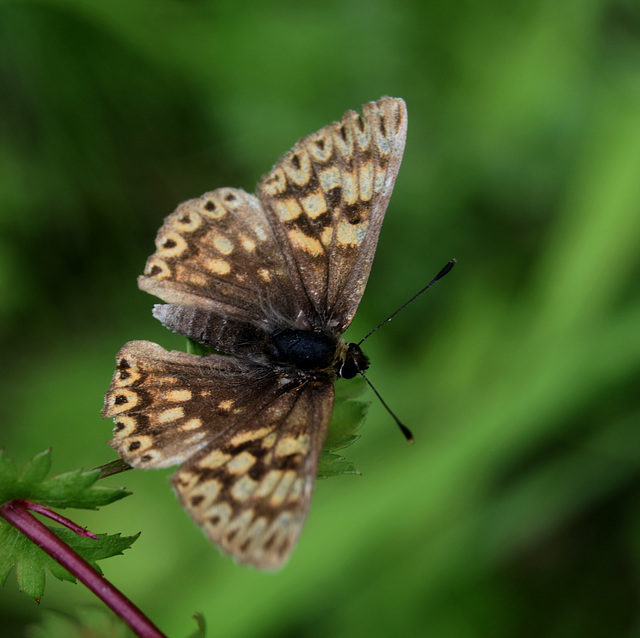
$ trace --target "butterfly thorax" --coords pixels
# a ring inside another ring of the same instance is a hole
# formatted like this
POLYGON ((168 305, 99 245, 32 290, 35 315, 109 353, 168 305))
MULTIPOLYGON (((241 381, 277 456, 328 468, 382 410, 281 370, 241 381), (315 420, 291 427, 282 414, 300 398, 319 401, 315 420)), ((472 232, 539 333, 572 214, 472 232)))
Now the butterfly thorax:
POLYGON ((353 378, 360 371, 366 370, 369 365, 369 360, 356 343, 347 344, 341 336, 321 331, 286 328, 275 330, 269 337, 268 355, 271 362, 276 365, 292 366, 301 371, 325 373, 332 377, 353 378))

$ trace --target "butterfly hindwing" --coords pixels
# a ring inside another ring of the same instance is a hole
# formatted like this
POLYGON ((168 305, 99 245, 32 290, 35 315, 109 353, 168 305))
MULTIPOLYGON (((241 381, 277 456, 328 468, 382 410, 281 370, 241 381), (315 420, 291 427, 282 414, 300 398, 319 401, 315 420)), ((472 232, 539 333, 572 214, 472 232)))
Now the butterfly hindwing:
POLYGON ((248 562, 265 569, 277 568, 287 559, 295 544, 307 515, 320 453, 326 434, 333 404, 333 384, 329 381, 309 381, 302 383, 267 370, 260 374, 255 367, 233 358, 214 355, 203 357, 165 350, 156 344, 140 341, 127 343, 118 354, 118 367, 106 399, 103 416, 115 418, 113 445, 127 463, 138 468, 156 468, 182 465, 171 479, 183 506, 211 539, 239 562, 248 562))

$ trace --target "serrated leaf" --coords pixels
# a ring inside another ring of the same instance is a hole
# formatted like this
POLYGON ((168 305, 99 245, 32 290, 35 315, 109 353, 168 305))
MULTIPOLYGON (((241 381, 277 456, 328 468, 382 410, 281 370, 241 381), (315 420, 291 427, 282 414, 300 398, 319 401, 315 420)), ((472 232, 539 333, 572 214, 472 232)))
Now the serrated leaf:
POLYGON ((361 427, 367 415, 370 404, 365 402, 350 400, 344 400, 335 402, 328 433, 325 442, 324 449, 331 451, 339 450, 349 446, 360 437, 356 433, 361 427))
POLYGON ((103 487, 94 485, 100 476, 100 470, 76 470, 45 479, 51 465, 51 449, 37 454, 18 475, 13 465, 4 452, 0 451, 0 504, 17 499, 30 500, 50 507, 65 508, 96 509, 127 496, 129 492, 121 488, 103 487))
POLYGON ((343 457, 323 449, 319 461, 317 477, 322 479, 344 474, 354 474, 359 475, 360 473, 351 461, 343 457))
POLYGON ((25 484, 33 484, 41 482, 45 479, 49 472, 51 467, 51 448, 38 454, 26 463, 20 474, 19 481, 25 484))
MULTIPOLYGON (((344 449, 354 443, 360 437, 356 433, 362 425, 368 412, 369 403, 355 401, 350 398, 345 398, 345 393, 337 394, 327 436, 320 458, 317 474, 318 478, 327 478, 342 474, 359 474, 353 463, 340 455, 334 454, 336 450, 344 449)), ((357 389, 347 395, 358 396, 361 392, 357 389)))
MULTIPOLYGON (((16 575, 20 589, 33 598, 38 599, 43 595, 45 584, 45 568, 59 580, 75 582, 75 578, 52 558, 19 531, 4 521, 0 521, 0 581, 4 583, 12 567, 16 565, 16 575)), ((120 554, 136 540, 139 535, 127 536, 102 534, 96 539, 79 536, 70 530, 63 528, 50 528, 49 529, 81 556, 101 574, 97 561, 120 554)))

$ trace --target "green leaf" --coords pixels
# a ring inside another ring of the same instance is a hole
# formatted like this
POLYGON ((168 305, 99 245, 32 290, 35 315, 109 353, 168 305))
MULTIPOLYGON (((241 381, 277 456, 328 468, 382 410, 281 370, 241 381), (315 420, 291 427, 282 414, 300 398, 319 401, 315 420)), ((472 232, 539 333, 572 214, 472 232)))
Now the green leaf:
POLYGON ((187 338, 187 353, 192 354, 199 356, 205 356, 215 351, 215 350, 207 346, 189 338, 187 338))
POLYGON ((333 452, 351 446, 359 437, 357 432, 361 427, 367 415, 369 403, 353 400, 353 397, 359 396, 366 387, 365 381, 358 379, 337 385, 333 412, 326 440, 320 459, 317 474, 318 478, 326 478, 342 474, 360 474, 351 461, 333 452))
POLYGON ((100 476, 100 470, 75 470, 46 479, 51 463, 51 450, 45 450, 28 462, 19 474, 4 452, 0 450, 0 504, 17 499, 30 500, 50 507, 65 508, 96 509, 126 496, 130 493, 121 488, 99 487, 94 485, 100 476))
MULTIPOLYGON (((16 575, 20 589, 33 598, 38 599, 43 595, 45 584, 45 568, 59 580, 75 582, 75 578, 52 558, 15 528, 4 521, 0 520, 0 582, 4 583, 13 566, 16 565, 16 575)), ((97 539, 79 536, 69 529, 48 527, 55 534, 101 573, 97 561, 120 554, 137 539, 138 535, 128 536, 100 534, 97 539)))

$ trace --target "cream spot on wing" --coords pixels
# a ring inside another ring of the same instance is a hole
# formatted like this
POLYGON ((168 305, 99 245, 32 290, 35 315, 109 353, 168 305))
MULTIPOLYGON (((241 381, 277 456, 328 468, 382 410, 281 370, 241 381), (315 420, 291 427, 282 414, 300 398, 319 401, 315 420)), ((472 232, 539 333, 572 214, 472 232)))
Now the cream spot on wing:
POLYGON ((302 201, 302 205, 307 215, 312 219, 314 219, 327 212, 327 203, 321 192, 315 192, 300 200, 302 201))
POLYGON ((178 407, 167 409, 157 413, 149 413, 149 419, 151 423, 156 424, 167 424, 184 417, 184 409, 182 406, 178 406, 178 407))
POLYGON ((178 211, 176 215, 173 219, 173 222, 177 229, 183 232, 193 232, 201 226, 202 222, 202 217, 196 212, 192 210, 186 210, 183 212, 178 211))
POLYGON ((272 432, 263 438, 261 443, 263 448, 267 449, 273 446, 277 439, 277 434, 276 432, 272 432))
POLYGON ((287 189, 287 183, 285 175, 281 168, 276 168, 267 176, 262 184, 262 188, 268 196, 275 196, 282 194, 287 189))
POLYGON ((301 478, 297 478, 293 483, 290 490, 287 500, 291 502, 299 500, 301 497, 303 488, 304 480, 301 478))
POLYGON ((219 219, 224 217, 227 213, 226 209, 211 197, 204 196, 200 199, 201 211, 202 215, 212 219, 219 219))
POLYGON ((325 162, 331 157, 333 149, 332 141, 330 136, 323 133, 318 133, 309 137, 305 146, 308 151, 314 159, 321 162, 325 162))
POLYGON ((213 259, 209 259, 203 260, 203 266, 208 270, 216 274, 220 275, 224 275, 228 274, 231 270, 231 266, 227 261, 220 259, 213 259))
POLYGON ((206 513, 206 520, 204 521, 207 526, 215 527, 226 526, 232 514, 232 509, 227 503, 220 503, 211 507, 210 507, 206 513))
POLYGON ((226 468, 231 474, 244 474, 256 463, 256 457, 246 450, 227 461, 226 468))
POLYGON ((269 270, 262 268, 258 270, 258 274, 262 280, 263 279, 266 283, 271 281, 271 274, 269 270))
POLYGON ((158 255, 164 258, 171 258, 180 256, 187 248, 187 242, 181 235, 176 232, 167 232, 162 234, 156 239, 156 244, 158 255))
POLYGON ((139 401, 138 395, 133 391, 125 389, 118 389, 108 395, 106 405, 108 408, 108 412, 107 416, 112 416, 131 409, 137 405, 139 401))
POLYGON ((123 447, 123 450, 126 452, 137 454, 144 451, 152 446, 153 441, 150 436, 142 435, 144 436, 131 437, 128 441, 123 447))
POLYGON ((360 170, 360 199, 363 201, 368 201, 372 198, 373 192, 373 166, 370 160, 362 166, 360 170))
POLYGON ((296 476, 296 472, 291 470, 285 472, 281 480, 273 492, 269 501, 270 506, 276 507, 283 503, 296 476))
POLYGON ((171 277, 171 270, 165 261, 155 256, 153 256, 148 259, 145 267, 144 274, 159 280, 165 279, 171 277))
POLYGON ((221 236, 217 236, 213 242, 214 247, 223 255, 228 255, 233 252, 234 246, 232 242, 228 238, 221 236))
POLYGON ((267 426, 253 430, 247 430, 236 435, 228 442, 231 447, 236 447, 246 442, 256 440, 264 437, 273 431, 273 426, 267 426))
POLYGON ((342 184, 339 171, 337 167, 332 167, 319 173, 321 188, 326 192, 334 188, 340 187, 342 184))
POLYGON ((248 237, 244 235, 240 235, 239 238, 242 246, 244 250, 251 253, 255 251, 256 245, 255 241, 248 237))
POLYGON ((300 216, 302 212, 302 210, 296 199, 291 198, 275 201, 274 206, 276 212, 281 221, 286 222, 293 220, 300 216))
POLYGON ((353 140, 352 129, 349 122, 344 123, 342 122, 337 122, 332 126, 333 132, 333 138, 336 147, 343 156, 348 159, 353 155, 353 140))
POLYGON ((365 151, 369 147, 371 139, 370 130, 370 121, 367 117, 363 120, 364 124, 364 130, 361 130, 358 120, 360 116, 358 114, 354 113, 352 117, 353 130, 354 130, 357 142, 361 150, 365 151))
POLYGON ((343 245, 350 245, 359 246, 366 235, 368 225, 368 221, 353 225, 342 220, 338 225, 337 234, 337 242, 343 245))
POLYGON ((282 476, 283 472, 279 470, 270 470, 267 474, 262 480, 258 488, 254 494, 256 498, 262 498, 270 494, 278 483, 282 476))
POLYGON ((187 431, 191 431, 200 428, 202 425, 202 420, 198 418, 192 418, 182 425, 180 429, 187 431))
POLYGON ((226 411, 230 411, 233 406, 234 402, 232 399, 222 400, 218 405, 218 409, 226 411))
POLYGON ((358 199, 358 189, 355 174, 346 171, 342 173, 342 196, 344 201, 348 204, 354 204, 358 199))
POLYGON ((231 489, 231 494, 236 500, 241 502, 251 497, 255 490, 258 483, 245 474, 239 478, 233 485, 231 489))
POLYGON ((157 379, 157 384, 160 385, 171 385, 176 384, 179 380, 175 377, 171 377, 167 376, 165 377, 161 377, 157 379))
POLYGON ((124 369, 117 369, 114 375, 113 379, 113 383, 115 387, 125 387, 133 384, 140 379, 141 374, 137 371, 137 367, 131 367, 124 369))
POLYGON ((185 494, 188 507, 194 509, 202 510, 207 509, 215 502, 222 488, 222 486, 220 482, 213 479, 210 479, 205 482, 198 485, 187 494, 185 494))
POLYGON ((170 390, 164 394, 166 400, 173 402, 186 402, 192 399, 192 392, 187 389, 181 389, 179 390, 170 390))
POLYGON ((258 225, 256 225, 253 229, 253 231, 255 235, 259 241, 263 242, 267 240, 269 236, 267 229, 262 226, 258 225))
POLYGON ((285 437, 279 440, 275 449, 275 454, 279 456, 283 456, 295 454, 306 454, 309 448, 310 441, 309 436, 302 436, 298 438, 290 437, 285 437))
POLYGON ((199 474, 191 472, 184 470, 180 470, 174 477, 174 481, 176 488, 176 490, 180 493, 191 490, 199 481, 199 474))
POLYGON ((299 228, 294 228, 288 231, 288 236, 291 243, 294 248, 304 251, 316 257, 322 254, 323 250, 321 243, 317 239, 307 236, 299 228))
POLYGON ((333 226, 328 226, 322 231, 321 236, 321 241, 325 247, 329 247, 331 243, 333 236, 333 226))
POLYGON ((303 147, 297 146, 290 153, 285 156, 282 166, 288 178, 294 183, 299 186, 303 186, 307 184, 311 176, 311 163, 308 155, 306 151, 303 147))
POLYGON ((376 170, 375 174, 374 183, 374 192, 378 193, 382 192, 385 182, 386 172, 382 170, 376 170))
POLYGON ((123 438, 127 437, 136 430, 137 426, 137 421, 133 417, 127 416, 117 416, 114 420, 114 438, 123 438))
POLYGON ((183 269, 184 274, 181 274, 181 278, 188 280, 192 284, 196 286, 205 286, 209 284, 210 280, 206 277, 199 273, 195 272, 188 272, 183 269))
POLYGON ((227 463, 231 459, 231 455, 223 452, 219 449, 215 449, 198 461, 198 467, 209 469, 216 469, 227 463))

